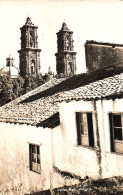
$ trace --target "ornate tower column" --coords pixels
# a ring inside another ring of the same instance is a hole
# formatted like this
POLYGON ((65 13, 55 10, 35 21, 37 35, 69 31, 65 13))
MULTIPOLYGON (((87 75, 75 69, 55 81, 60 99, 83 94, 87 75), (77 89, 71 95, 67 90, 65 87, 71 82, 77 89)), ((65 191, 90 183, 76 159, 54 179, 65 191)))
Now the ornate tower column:
POLYGON ((40 55, 41 49, 38 49, 38 45, 37 38, 38 38, 37 33, 37 29, 38 27, 33 25, 30 18, 28 17, 26 21, 25 25, 22 25, 24 26, 20 28, 21 32, 21 49, 18 51, 20 60, 20 75, 23 77, 27 75, 31 75, 33 74, 38 75, 36 74, 40 73, 40 55))
POLYGON ((63 22, 61 30, 57 33, 57 53, 55 54, 56 58, 56 70, 58 75, 62 74, 66 76, 71 74, 75 74, 76 70, 76 52, 74 52, 73 41, 73 32, 69 30, 65 22, 63 22))

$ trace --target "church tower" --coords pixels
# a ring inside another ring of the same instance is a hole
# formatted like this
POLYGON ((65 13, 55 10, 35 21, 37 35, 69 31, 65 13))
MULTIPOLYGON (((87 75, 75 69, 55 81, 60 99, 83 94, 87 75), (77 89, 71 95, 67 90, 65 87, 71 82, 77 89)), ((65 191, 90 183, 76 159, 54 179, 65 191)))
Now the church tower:
POLYGON ((62 74, 66 76, 71 74, 75 74, 76 70, 76 52, 74 52, 73 41, 73 32, 69 30, 65 22, 64 22, 61 29, 57 34, 57 53, 55 54, 56 58, 56 70, 58 75, 62 74))
POLYGON ((38 44, 37 39, 38 38, 37 33, 37 29, 38 27, 34 25, 31 21, 30 17, 28 17, 26 21, 25 25, 24 25, 20 28, 21 32, 21 49, 18 51, 20 60, 20 75, 23 77, 27 75, 31 75, 33 74, 38 75, 36 74, 40 73, 40 54, 41 50, 38 48, 38 44))
POLYGON ((14 58, 10 58, 12 57, 10 56, 6 58, 6 65, 7 67, 14 66, 14 58))

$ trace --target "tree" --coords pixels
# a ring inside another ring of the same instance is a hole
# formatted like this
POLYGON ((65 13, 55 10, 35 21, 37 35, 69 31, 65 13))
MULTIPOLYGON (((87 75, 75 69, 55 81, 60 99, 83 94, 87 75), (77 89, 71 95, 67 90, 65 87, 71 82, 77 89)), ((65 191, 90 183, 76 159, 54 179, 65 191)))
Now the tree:
POLYGON ((4 76, 0 76, 0 106, 1 106, 13 100, 18 97, 22 94, 22 87, 24 82, 22 78, 20 77, 14 78, 13 80, 10 76, 6 75, 2 75, 4 76))
POLYGON ((39 86, 43 84, 44 82, 45 84, 45 81, 42 76, 43 75, 39 74, 36 76, 35 74, 30 76, 25 76, 24 81, 24 85, 25 93, 32 90, 33 89, 34 89, 39 86))
POLYGON ((24 94, 32 90, 46 82, 50 79, 49 75, 45 75, 45 77, 44 78, 41 74, 35 75, 36 74, 29 76, 25 76, 25 78, 23 78, 20 76, 19 76, 16 78, 11 78, 10 76, 6 75, 4 75, 0 76, 0 106, 1 106, 7 103, 24 94))

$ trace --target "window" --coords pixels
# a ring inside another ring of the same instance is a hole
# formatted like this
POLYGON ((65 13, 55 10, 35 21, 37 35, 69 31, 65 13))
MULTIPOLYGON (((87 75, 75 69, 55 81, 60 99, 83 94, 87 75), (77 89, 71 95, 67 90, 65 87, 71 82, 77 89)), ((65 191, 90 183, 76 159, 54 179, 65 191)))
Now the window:
POLYGON ((81 145, 94 147, 94 143, 93 128, 92 117, 92 113, 85 113, 77 112, 76 115, 77 129, 77 133, 78 145, 81 145))
POLYGON ((67 37, 66 42, 66 47, 68 51, 70 48, 69 37, 67 37))
POLYGON ((35 72, 35 61, 33 59, 31 62, 31 74, 34 74, 35 72))
POLYGON ((113 113, 115 114, 110 113, 109 115, 110 125, 110 130, 111 146, 111 151, 114 152, 123 153, 123 114, 117 114, 113 113))
POLYGON ((38 145, 34 145, 30 144, 29 146, 30 154, 30 170, 34 171, 35 172, 40 173, 41 171, 41 170, 40 166, 41 168, 40 163, 40 147, 38 145))
POLYGON ((72 73, 72 62, 70 62, 68 63, 67 72, 68 74, 72 73))

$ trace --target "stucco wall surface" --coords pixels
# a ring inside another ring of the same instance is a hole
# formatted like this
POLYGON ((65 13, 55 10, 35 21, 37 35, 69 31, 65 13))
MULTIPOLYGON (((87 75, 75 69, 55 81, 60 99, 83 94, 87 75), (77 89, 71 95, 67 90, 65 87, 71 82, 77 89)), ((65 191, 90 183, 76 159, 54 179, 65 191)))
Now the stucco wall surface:
MULTIPOLYGON (((79 101, 79 102, 74 101, 70 103, 61 103, 60 106, 60 126, 59 131, 56 132, 56 130, 53 131, 54 135, 54 146, 55 160, 55 164, 60 170, 67 171, 74 174, 82 177, 83 179, 86 175, 92 177, 96 179, 99 177, 99 169, 98 160, 96 152, 96 146, 97 148, 96 141, 96 137, 95 140, 95 148, 91 148, 83 146, 78 146, 77 143, 76 123, 75 116, 75 112, 84 111, 91 111, 93 112, 94 110, 92 102, 79 101)), ((95 123, 94 125, 94 134, 96 134, 95 123)))
POLYGON ((74 174, 78 175, 82 177, 87 176, 91 177, 95 179, 99 178, 103 178, 115 176, 119 176, 123 175, 123 155, 119 153, 112 153, 110 147, 110 137, 109 114, 110 112, 119 113, 123 113, 123 99, 118 99, 114 100, 100 100, 96 102, 91 101, 85 102, 87 101, 77 101, 79 102, 74 101, 69 103, 60 103, 60 127, 58 131, 58 129, 53 131, 54 135, 54 145, 55 161, 55 165, 61 170, 68 171, 74 174), (77 133, 76 120, 75 113, 78 112, 93 112, 93 118, 94 140, 94 148, 82 146, 77 146, 77 133))
POLYGON ((97 106, 98 118, 99 133, 101 148, 101 160, 102 174, 103 178, 115 176, 122 176, 123 174, 123 154, 118 153, 114 152, 111 152, 111 148, 110 133, 109 114, 110 113, 123 113, 123 99, 118 99, 114 100, 103 100, 97 101, 96 106, 97 106))
POLYGON ((51 132, 50 129, 37 128, 32 126, 22 125, 16 125, 12 124, 0 123, 0 168, 1 172, 0 183, 6 183, 6 189, 8 185, 13 186, 17 185, 19 188, 19 184, 26 192, 29 190, 33 191, 44 189, 49 189, 50 183, 50 179, 52 167, 51 148, 51 135, 50 137, 51 132), (40 150, 41 174, 36 173, 32 171, 30 171, 29 166, 29 143, 36 144, 40 145, 40 150))

